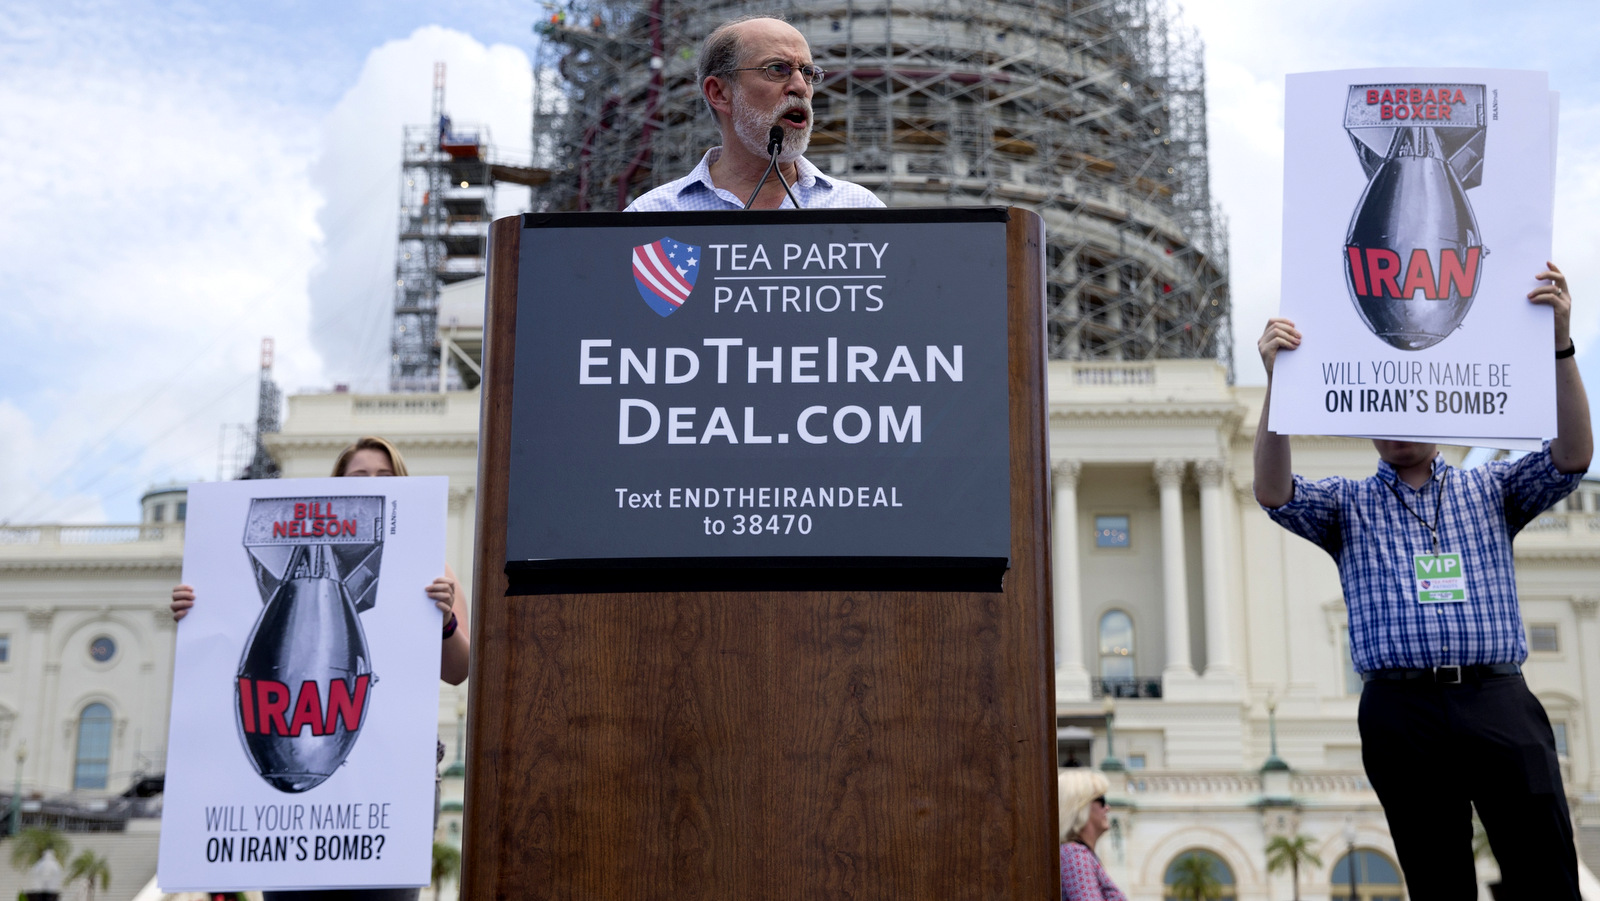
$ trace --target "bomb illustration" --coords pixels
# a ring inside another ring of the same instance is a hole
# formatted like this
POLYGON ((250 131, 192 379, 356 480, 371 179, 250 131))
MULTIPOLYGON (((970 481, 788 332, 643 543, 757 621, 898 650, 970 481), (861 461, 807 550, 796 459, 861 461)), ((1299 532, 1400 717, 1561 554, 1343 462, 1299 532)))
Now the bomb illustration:
POLYGON ((260 498, 252 501, 243 540, 264 605, 242 652, 235 683, 235 712, 241 743, 254 768, 270 786, 287 793, 305 792, 326 780, 345 760, 360 734, 376 682, 359 614, 374 606, 381 559, 384 497, 260 498))
POLYGON ((1383 84, 1350 86, 1343 123, 1369 180, 1349 223, 1344 250, 1347 287, 1362 320, 1377 337, 1401 350, 1420 350, 1441 342, 1460 326, 1475 298, 1487 252, 1466 192, 1481 183, 1486 133, 1483 84, 1383 84))

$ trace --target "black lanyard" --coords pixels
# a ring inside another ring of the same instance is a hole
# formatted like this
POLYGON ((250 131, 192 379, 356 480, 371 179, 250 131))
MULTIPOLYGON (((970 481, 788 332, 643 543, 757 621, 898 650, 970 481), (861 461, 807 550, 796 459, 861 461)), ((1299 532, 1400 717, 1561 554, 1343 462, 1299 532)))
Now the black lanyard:
POLYGON ((1433 523, 1426 521, 1414 510, 1408 504, 1392 482, 1385 482, 1389 489, 1404 508, 1431 532, 1433 544, 1433 556, 1439 556, 1439 527, 1441 523, 1442 501, 1448 478, 1449 469, 1446 469, 1437 486, 1438 490, 1435 515, 1433 523))

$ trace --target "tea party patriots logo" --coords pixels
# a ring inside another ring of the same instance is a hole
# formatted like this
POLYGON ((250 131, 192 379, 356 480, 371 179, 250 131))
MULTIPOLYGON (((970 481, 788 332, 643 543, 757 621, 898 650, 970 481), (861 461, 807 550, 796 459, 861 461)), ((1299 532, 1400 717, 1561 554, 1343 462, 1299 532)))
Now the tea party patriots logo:
POLYGON ((664 237, 653 243, 634 247, 632 253, 633 275, 641 298, 660 316, 665 317, 678 310, 690 295, 697 279, 701 255, 699 247, 682 243, 664 237))

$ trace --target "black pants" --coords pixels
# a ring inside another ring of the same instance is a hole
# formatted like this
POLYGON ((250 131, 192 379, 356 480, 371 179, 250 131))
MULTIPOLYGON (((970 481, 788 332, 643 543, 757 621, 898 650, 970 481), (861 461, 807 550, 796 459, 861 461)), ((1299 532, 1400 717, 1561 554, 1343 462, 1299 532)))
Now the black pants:
POLYGON ((1364 767, 1383 806, 1412 901, 1474 901, 1477 891, 1471 844, 1471 806, 1476 806, 1502 873, 1499 898, 1579 901, 1574 835, 1549 720, 1519 674, 1442 685, 1427 681, 1371 681, 1364 685, 1358 716, 1364 767))

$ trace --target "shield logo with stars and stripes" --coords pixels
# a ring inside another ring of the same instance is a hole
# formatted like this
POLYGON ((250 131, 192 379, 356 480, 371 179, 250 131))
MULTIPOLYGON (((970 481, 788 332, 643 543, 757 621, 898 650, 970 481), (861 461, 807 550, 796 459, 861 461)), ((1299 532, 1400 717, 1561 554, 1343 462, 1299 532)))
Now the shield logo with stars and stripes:
POLYGON ((659 316, 666 317, 677 311, 690 296, 699 271, 700 248, 664 237, 652 243, 634 247, 632 253, 633 275, 641 297, 659 316))

